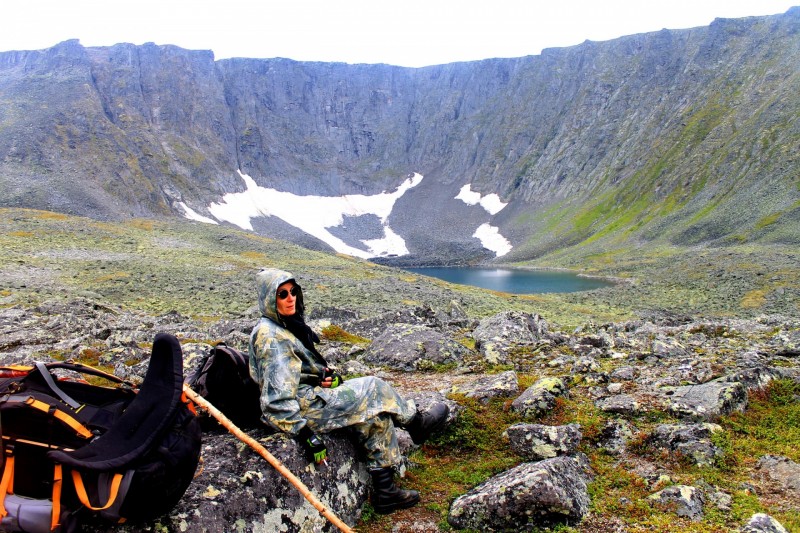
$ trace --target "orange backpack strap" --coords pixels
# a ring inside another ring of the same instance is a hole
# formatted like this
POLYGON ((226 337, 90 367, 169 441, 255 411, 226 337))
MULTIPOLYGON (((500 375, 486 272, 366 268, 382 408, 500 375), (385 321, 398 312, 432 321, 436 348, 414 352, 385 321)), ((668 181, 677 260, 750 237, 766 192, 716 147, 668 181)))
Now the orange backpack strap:
POLYGON ((54 470, 54 478, 52 496, 51 531, 55 531, 60 525, 61 500, 62 476, 62 465, 56 462, 54 470))
MULTIPOLYGON (((42 411, 46 413, 50 413, 56 418, 74 430, 76 434, 86 439, 90 439, 95 436, 87 427, 68 413, 40 400, 38 400, 32 396, 30 396, 24 399, 24 403, 35 409, 42 411)), ((12 401, 17 395, 11 397, 12 401)))
POLYGON ((107 502, 103 505, 98 507, 92 506, 82 480, 80 473, 76 470, 72 470, 72 477, 78 497, 82 504, 91 510, 98 511, 107 509, 114 503, 117 497, 123 476, 123 473, 115 473, 112 480, 107 502))
POLYGON ((28 375, 32 371, 34 367, 30 366, 18 365, 4 365, 0 367, 0 378, 10 378, 23 377, 28 375))
POLYGON ((13 446, 8 446, 5 451, 5 456, 3 476, 0 481, 0 518, 5 517, 8 513, 5 507, 5 498, 6 494, 13 494, 14 461, 13 446))

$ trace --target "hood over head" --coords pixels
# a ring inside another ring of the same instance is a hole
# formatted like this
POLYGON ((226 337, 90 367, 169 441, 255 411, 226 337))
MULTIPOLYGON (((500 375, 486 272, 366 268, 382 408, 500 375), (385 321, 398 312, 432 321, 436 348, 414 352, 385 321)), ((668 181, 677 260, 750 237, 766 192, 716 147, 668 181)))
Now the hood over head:
POLYGON ((302 318, 304 311, 303 296, 302 289, 296 282, 294 276, 290 273, 282 270, 271 268, 267 268, 261 270, 256 277, 256 285, 258 296, 258 304, 261 315, 283 325, 283 321, 279 316, 277 310, 277 288, 284 283, 292 281, 298 288, 296 307, 296 314, 302 318))

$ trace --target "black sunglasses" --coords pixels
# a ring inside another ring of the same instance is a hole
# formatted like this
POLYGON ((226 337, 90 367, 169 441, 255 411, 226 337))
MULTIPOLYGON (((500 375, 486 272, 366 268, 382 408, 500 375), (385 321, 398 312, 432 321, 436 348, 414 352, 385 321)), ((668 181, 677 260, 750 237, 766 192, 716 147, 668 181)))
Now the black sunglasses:
POLYGON ((297 295, 299 291, 299 287, 295 285, 290 290, 284 289, 280 290, 277 294, 278 299, 282 300, 287 298, 290 293, 293 297, 297 295))

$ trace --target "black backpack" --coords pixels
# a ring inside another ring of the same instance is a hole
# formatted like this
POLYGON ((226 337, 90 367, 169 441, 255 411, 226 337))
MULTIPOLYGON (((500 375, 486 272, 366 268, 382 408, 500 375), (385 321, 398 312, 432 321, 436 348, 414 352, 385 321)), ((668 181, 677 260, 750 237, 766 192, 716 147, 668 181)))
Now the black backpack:
POLYGON ((115 522, 150 520, 166 513, 180 500, 193 477, 199 461, 201 437, 199 424, 192 407, 183 394, 183 370, 182 351, 177 338, 167 334, 157 334, 146 376, 138 390, 119 378, 88 366, 75 363, 38 363, 31 367, 0 367, 0 433, 2 437, 2 476, 0 480, 0 531, 74 531, 84 519, 115 522), (59 368, 106 378, 118 386, 101 386, 82 381, 57 378, 53 371, 59 368))
MULTIPOLYGON (((261 422, 260 393, 260 386, 250 377, 248 355, 222 342, 211 348, 201 361, 196 371, 186 382, 191 388, 224 414, 235 424, 240 427, 267 427, 261 422)), ((203 418, 204 428, 210 428, 214 425, 209 419, 203 418)))

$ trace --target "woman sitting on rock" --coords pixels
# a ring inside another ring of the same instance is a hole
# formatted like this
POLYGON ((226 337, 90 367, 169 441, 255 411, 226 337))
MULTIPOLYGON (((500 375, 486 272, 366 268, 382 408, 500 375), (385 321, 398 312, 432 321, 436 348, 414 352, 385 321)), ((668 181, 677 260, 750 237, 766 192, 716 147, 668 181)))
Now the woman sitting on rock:
POLYGON ((438 403, 423 414, 418 411, 413 401, 403 399, 393 387, 379 378, 370 376, 345 381, 331 369, 314 345, 320 338, 304 323, 304 306, 302 290, 290 273, 275 269, 264 269, 257 276, 258 303, 262 317, 252 331, 249 344, 250 372, 261 388, 262 419, 272 427, 296 437, 317 463, 327 462, 327 449, 319 434, 342 428, 351 428, 366 451, 367 463, 373 483, 372 504, 376 512, 385 513, 414 506, 420 499, 417 491, 399 489, 394 482, 394 468, 400 463, 401 455, 395 433, 395 424, 407 430, 415 444, 421 444, 436 430, 443 426, 449 412, 446 404, 438 403))

